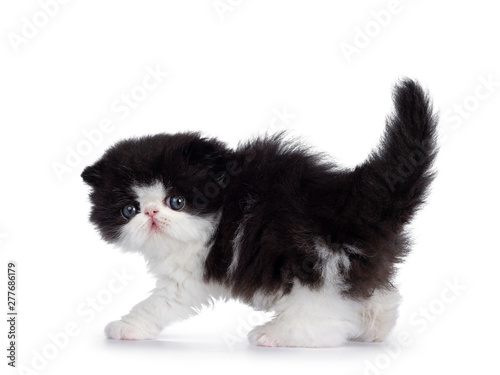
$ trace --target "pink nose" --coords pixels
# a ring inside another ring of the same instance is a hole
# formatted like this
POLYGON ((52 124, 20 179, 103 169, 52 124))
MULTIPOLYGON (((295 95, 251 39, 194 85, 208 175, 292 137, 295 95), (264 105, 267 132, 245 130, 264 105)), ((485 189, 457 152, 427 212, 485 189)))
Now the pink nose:
POLYGON ((146 207, 145 211, 144 211, 146 215, 151 216, 149 217, 154 217, 159 211, 157 207, 155 206, 149 206, 147 207, 146 207))

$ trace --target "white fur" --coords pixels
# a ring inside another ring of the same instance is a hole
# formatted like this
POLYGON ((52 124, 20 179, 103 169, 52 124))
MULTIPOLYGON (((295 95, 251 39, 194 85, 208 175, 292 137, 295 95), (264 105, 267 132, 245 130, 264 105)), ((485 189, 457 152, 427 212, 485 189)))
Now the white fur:
POLYGON ((359 301, 344 297, 342 293, 346 288, 343 282, 343 278, 340 274, 341 269, 347 270, 350 265, 349 259, 343 250, 338 253, 333 253, 322 245, 318 244, 316 249, 324 265, 322 274, 324 279, 324 286, 319 290, 314 290, 296 283, 291 293, 281 296, 277 301, 259 296, 254 302, 259 307, 275 310, 275 318, 270 322, 256 328, 250 332, 249 339, 252 344, 260 346, 315 347, 336 347, 349 340, 366 341, 380 341, 384 339, 395 324, 397 317, 397 307, 399 303, 399 295, 396 290, 392 291, 376 291, 370 299, 359 301))
POLYGON ((169 208, 165 203, 168 193, 159 181, 154 184, 149 186, 138 186, 134 188, 136 194, 141 207, 141 212, 131 219, 124 227, 120 236, 119 245, 126 250, 135 251, 139 251, 149 257, 155 257, 162 253, 170 253, 175 248, 182 248, 186 245, 193 245, 198 248, 207 242, 215 226, 218 221, 218 217, 204 218, 190 214, 184 211, 176 211, 169 208), (150 231, 150 224, 151 220, 149 216, 144 213, 144 208, 155 204, 159 211, 156 216, 159 231, 153 232, 150 231))
POLYGON ((351 333, 356 331, 359 324, 359 318, 357 314, 352 312, 359 308, 355 302, 342 298, 339 293, 327 288, 317 291, 313 291, 306 287, 296 285, 290 294, 283 296, 273 307, 276 315, 272 321, 256 328, 250 332, 249 339, 252 344, 260 346, 316 347, 334 347, 342 344, 348 339, 351 333))
POLYGON ((337 289, 328 287, 315 291, 303 286, 296 285, 292 292, 282 297, 274 305, 275 318, 271 321, 252 330, 248 336, 251 343, 258 346, 277 347, 281 346, 290 347, 336 347, 350 340, 371 342, 383 340, 394 326, 397 318, 397 308, 399 301, 399 294, 395 291, 376 291, 372 297, 365 301, 358 301, 344 297, 337 289))
POLYGON ((149 269, 157 278, 156 287, 148 298, 134 307, 122 320, 109 323, 105 330, 107 337, 115 339, 151 339, 156 337, 166 325, 193 315, 196 309, 210 303, 212 298, 221 296, 220 287, 203 283, 203 270, 209 240, 218 222, 220 214, 205 219, 182 211, 174 211, 165 204, 167 193, 162 184, 158 182, 150 186, 139 186, 135 189, 141 208, 155 203, 159 211, 156 215, 159 230, 152 232, 150 228, 151 218, 142 211, 130 220, 123 228, 118 245, 129 251, 139 251, 145 256, 149 269))
POLYGON ((339 273, 341 268, 348 270, 350 266, 350 261, 348 257, 345 253, 343 249, 340 249, 339 252, 334 253, 324 245, 323 246, 319 240, 317 241, 316 250, 319 255, 320 259, 324 265, 322 274, 325 284, 329 285, 333 284, 337 286, 339 290, 345 289, 345 286, 343 282, 343 279, 339 273))
POLYGON ((361 312, 362 330, 360 335, 352 338, 353 340, 369 342, 379 342, 384 340, 394 326, 398 317, 398 308, 401 301, 401 297, 397 289, 395 288, 391 290, 376 290, 373 294, 371 298, 364 302, 361 312))
POLYGON ((244 228, 247 221, 245 216, 238 226, 235 236, 232 241, 233 255, 229 268, 229 275, 233 275, 235 272, 238 264, 240 251, 241 251, 241 244, 242 238, 244 235, 244 228))
POLYGON ((232 260, 229 267, 229 276, 233 275, 236 270, 238 263, 241 250, 241 242, 243 238, 245 228, 252 217, 252 211, 255 204, 255 200, 251 198, 247 199, 247 204, 246 209, 247 213, 243 215, 243 217, 237 228, 235 235, 232 242, 233 248, 233 255, 232 260))
MULTIPOLYGON (((203 281, 204 264, 210 244, 210 239, 220 219, 220 214, 205 218, 192 215, 185 211, 174 211, 165 204, 165 198, 169 195, 160 182, 147 186, 136 186, 135 191, 142 210, 123 227, 119 243, 124 249, 141 252, 145 256, 150 270, 157 278, 156 287, 148 298, 137 305, 119 321, 112 322, 104 329, 108 338, 130 340, 155 338, 165 326, 193 315, 204 305, 211 303, 214 298, 227 297, 230 292, 217 284, 209 284, 203 281), (142 209, 150 205, 155 205, 157 230, 151 231, 151 219, 142 209)), ((334 254, 323 246, 317 244, 316 248, 324 266, 322 272, 325 280, 323 288, 313 290, 297 282, 289 294, 278 293, 274 294, 255 293, 251 304, 254 308, 275 312, 274 320, 252 330, 249 335, 250 342, 255 345, 268 346, 316 347, 332 347, 340 345, 350 339, 366 341, 378 341, 384 338, 395 323, 399 298, 397 291, 376 291, 370 299, 359 301, 346 298, 341 294, 345 288, 339 270, 349 268, 349 257, 343 252, 334 254)), ((233 242, 235 253, 230 269, 235 270, 245 220, 242 221, 233 242)))

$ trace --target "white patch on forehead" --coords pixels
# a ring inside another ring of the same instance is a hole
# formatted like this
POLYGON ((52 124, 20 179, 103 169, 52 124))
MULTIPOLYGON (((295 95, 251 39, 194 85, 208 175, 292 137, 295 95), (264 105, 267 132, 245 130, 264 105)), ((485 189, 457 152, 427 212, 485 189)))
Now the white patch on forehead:
POLYGON ((155 183, 148 185, 135 186, 132 188, 142 206, 151 203, 155 203, 161 201, 165 199, 167 195, 167 191, 162 183, 157 180, 155 183))

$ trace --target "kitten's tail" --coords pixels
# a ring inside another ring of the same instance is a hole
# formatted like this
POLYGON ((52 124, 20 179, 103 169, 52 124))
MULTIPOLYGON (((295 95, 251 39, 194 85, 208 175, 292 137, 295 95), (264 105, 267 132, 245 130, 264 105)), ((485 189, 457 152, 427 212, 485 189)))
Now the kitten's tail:
POLYGON ((368 199, 361 199, 362 206, 358 209, 371 211, 368 215, 379 220, 399 224, 407 223, 419 207, 424 201, 428 188, 434 177, 434 173, 431 169, 437 153, 436 137, 437 129, 437 117, 433 112, 432 106, 428 96, 417 82, 409 79, 405 79, 396 85, 393 95, 395 113, 387 118, 385 131, 380 146, 369 157, 364 163, 355 169, 354 175, 360 190, 360 195, 368 199))

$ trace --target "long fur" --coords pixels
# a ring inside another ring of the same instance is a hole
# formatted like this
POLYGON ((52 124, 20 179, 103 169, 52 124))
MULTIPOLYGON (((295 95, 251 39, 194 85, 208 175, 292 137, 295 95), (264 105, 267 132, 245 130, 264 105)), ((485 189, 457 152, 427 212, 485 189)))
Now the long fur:
POLYGON ((417 82, 407 79, 399 83, 394 90, 395 112, 390 116, 380 145, 365 162, 352 170, 340 167, 296 141, 287 141, 284 134, 249 141, 232 150, 218 140, 202 137, 199 133, 162 134, 123 141, 113 147, 94 165, 85 169, 81 177, 93 188, 90 196, 93 207, 90 218, 106 241, 143 253, 160 285, 150 298, 134 308, 130 314, 106 329, 109 338, 150 338, 181 314, 167 301, 175 297, 180 311, 206 302, 211 296, 237 298, 257 308, 276 311, 276 317, 272 322, 257 328, 249 336, 251 343, 268 346, 336 346, 348 339, 371 341, 383 340, 396 320, 399 296, 392 284, 396 264, 402 261, 410 248, 405 228, 423 202, 434 175, 431 168, 436 155, 436 119, 428 97, 417 82), (149 234, 146 229, 150 219, 141 212, 128 222, 119 212, 129 202, 138 206, 157 204, 162 231, 149 234), (186 208, 179 212, 170 211, 163 201, 170 196, 186 197, 186 208), (179 297, 181 290, 196 297, 184 301, 179 297), (167 300, 162 313, 160 300, 167 300))

